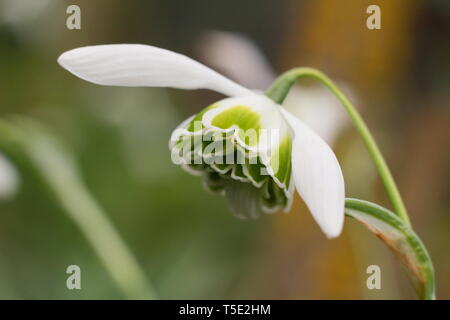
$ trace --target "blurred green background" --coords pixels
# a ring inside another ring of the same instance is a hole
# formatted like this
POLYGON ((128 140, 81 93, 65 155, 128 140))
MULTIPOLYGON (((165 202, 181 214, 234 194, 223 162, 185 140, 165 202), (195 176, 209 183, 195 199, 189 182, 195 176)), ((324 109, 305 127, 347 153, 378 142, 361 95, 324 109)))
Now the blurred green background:
MULTIPOLYGON (((450 298, 450 203, 449 199, 450 155, 450 3, 444 0, 421 1, 417 0, 375 1, 381 8, 382 30, 366 29, 366 9, 373 1, 230 0, 226 1, 195 0, 105 1, 0 0, 0 118, 22 115, 38 120, 70 149, 77 161, 83 182, 105 211, 136 257, 161 298, 174 299, 250 299, 413 299, 415 295, 398 261, 378 239, 353 221, 347 221, 343 234, 337 240, 327 240, 315 224, 300 199, 296 199, 291 213, 264 216, 255 221, 241 221, 230 215, 223 198, 205 193, 198 177, 192 177, 171 163, 167 144, 172 130, 183 120, 222 96, 206 91, 183 91, 171 89, 101 87, 80 80, 58 66, 55 59, 63 52, 79 46, 109 43, 140 43, 154 45, 183 53, 215 67, 251 87, 266 85, 272 68, 276 74, 296 66, 310 66, 320 69, 348 88, 378 141, 397 180, 416 230, 426 245, 435 264, 438 298, 450 298), (251 57, 234 75, 232 66, 246 50, 237 45, 250 38, 261 59, 261 66, 251 57), (366 267, 372 264, 380 265, 382 272, 382 290, 366 289, 366 267), (67 30, 66 9, 72 3, 81 7, 81 30, 67 30), (220 54, 214 51, 224 40, 227 45, 220 54)), ((5 171, 0 182, 0 299, 125 299, 85 238, 63 209, 31 162, 12 148, 0 146, 0 171, 5 171), (82 274, 82 290, 66 289, 66 266, 79 264, 82 274)), ((333 144, 344 171, 347 195, 389 205, 362 143, 346 121, 333 132, 333 144)), ((321 94, 309 98, 309 104, 324 103, 321 94)), ((299 86, 298 104, 302 104, 302 92, 299 86)), ((310 84, 306 82, 304 91, 309 93, 310 84)))

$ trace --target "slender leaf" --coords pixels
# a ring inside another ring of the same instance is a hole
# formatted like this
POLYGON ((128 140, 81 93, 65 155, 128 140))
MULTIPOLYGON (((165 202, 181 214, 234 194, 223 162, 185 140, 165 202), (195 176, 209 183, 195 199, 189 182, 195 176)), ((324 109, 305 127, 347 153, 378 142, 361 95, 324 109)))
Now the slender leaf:
POLYGON ((376 204, 366 201, 355 199, 346 199, 345 211, 347 216, 351 217, 362 223, 395 252, 406 268, 418 295, 422 299, 435 299, 435 293, 434 272, 432 263, 429 255, 423 243, 414 231, 399 217, 390 211, 376 204))

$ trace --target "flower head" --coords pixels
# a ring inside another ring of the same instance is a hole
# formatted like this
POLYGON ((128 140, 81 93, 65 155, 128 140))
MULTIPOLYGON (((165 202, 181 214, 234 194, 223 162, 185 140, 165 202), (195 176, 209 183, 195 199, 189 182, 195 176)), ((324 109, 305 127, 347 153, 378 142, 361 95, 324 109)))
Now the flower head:
POLYGON ((288 212, 295 189, 305 202, 316 221, 328 237, 336 237, 342 230, 344 214, 344 182, 339 164, 330 147, 310 128, 283 108, 264 95, 245 88, 201 64, 183 55, 163 49, 144 45, 121 44, 84 47, 65 52, 57 61, 65 68, 82 79, 101 85, 128 86, 170 87, 184 89, 210 89, 230 97, 210 105, 182 123, 173 133, 169 143, 173 161, 192 173, 201 174, 208 189, 225 195, 233 212, 239 217, 255 217, 262 212, 273 212, 281 208, 288 212))
POLYGON ((0 152, 0 201, 9 199, 13 197, 17 192, 19 188, 20 182, 19 175, 14 165, 0 152))

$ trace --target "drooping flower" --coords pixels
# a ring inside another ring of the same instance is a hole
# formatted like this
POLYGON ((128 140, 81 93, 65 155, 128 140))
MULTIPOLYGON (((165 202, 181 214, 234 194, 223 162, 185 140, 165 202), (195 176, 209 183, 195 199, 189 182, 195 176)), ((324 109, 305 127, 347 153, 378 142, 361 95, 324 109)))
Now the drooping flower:
POLYGON ((172 160, 193 174, 201 174, 208 189, 225 195, 232 211, 239 217, 255 217, 262 212, 272 212, 282 209, 288 212, 296 189, 322 230, 329 238, 338 236, 342 229, 344 214, 344 182, 340 166, 333 152, 326 142, 300 120, 263 94, 245 88, 201 64, 181 54, 152 46, 132 44, 81 47, 64 53, 58 59, 59 64, 75 75, 87 81, 102 85, 144 87, 169 87, 183 89, 210 89, 230 97, 212 104, 182 123, 173 133, 169 145, 172 151, 172 160))

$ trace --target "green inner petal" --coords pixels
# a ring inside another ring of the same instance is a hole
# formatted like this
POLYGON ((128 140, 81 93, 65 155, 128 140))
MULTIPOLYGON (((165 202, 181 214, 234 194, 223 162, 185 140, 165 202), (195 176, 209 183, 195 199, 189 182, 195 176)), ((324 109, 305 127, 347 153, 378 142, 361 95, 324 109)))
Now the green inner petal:
POLYGON ((205 187, 206 185, 207 189, 213 193, 219 193, 223 191, 225 187, 226 182, 225 180, 218 172, 210 170, 206 170, 203 176, 205 187))
POLYGON ((188 131, 193 132, 200 131, 198 130, 204 129, 204 128, 203 124, 202 124, 196 128, 195 123, 197 122, 201 122, 202 119, 205 113, 208 112, 208 111, 218 107, 218 105, 217 104, 213 104, 205 108, 197 114, 189 124, 187 128, 188 131))
POLYGON ((263 165, 258 157, 256 160, 256 163, 252 164, 248 164, 246 168, 250 179, 259 185, 260 184, 266 179, 267 179, 268 175, 263 174, 263 173, 265 166, 263 165))
POLYGON ((232 174, 242 181, 249 181, 247 177, 244 172, 243 167, 243 165, 235 164, 233 167, 232 174))
POLYGON ((250 107, 238 105, 226 109, 221 112, 214 117, 211 123, 212 125, 222 129, 228 129, 234 126, 238 128, 238 136, 246 145, 253 146, 257 144, 259 138, 259 134, 261 127, 261 117, 258 113, 253 111, 250 107))
POLYGON ((291 136, 285 136, 281 141, 279 145, 275 150, 270 160, 269 165, 273 168, 275 177, 283 184, 287 187, 289 186, 291 171, 292 142, 291 136))
POLYGON ((233 180, 229 180, 225 186, 225 194, 229 207, 234 214, 238 217, 242 219, 248 218, 255 219, 261 214, 261 209, 259 203, 259 198, 260 190, 259 190, 249 183, 246 183, 233 180))

